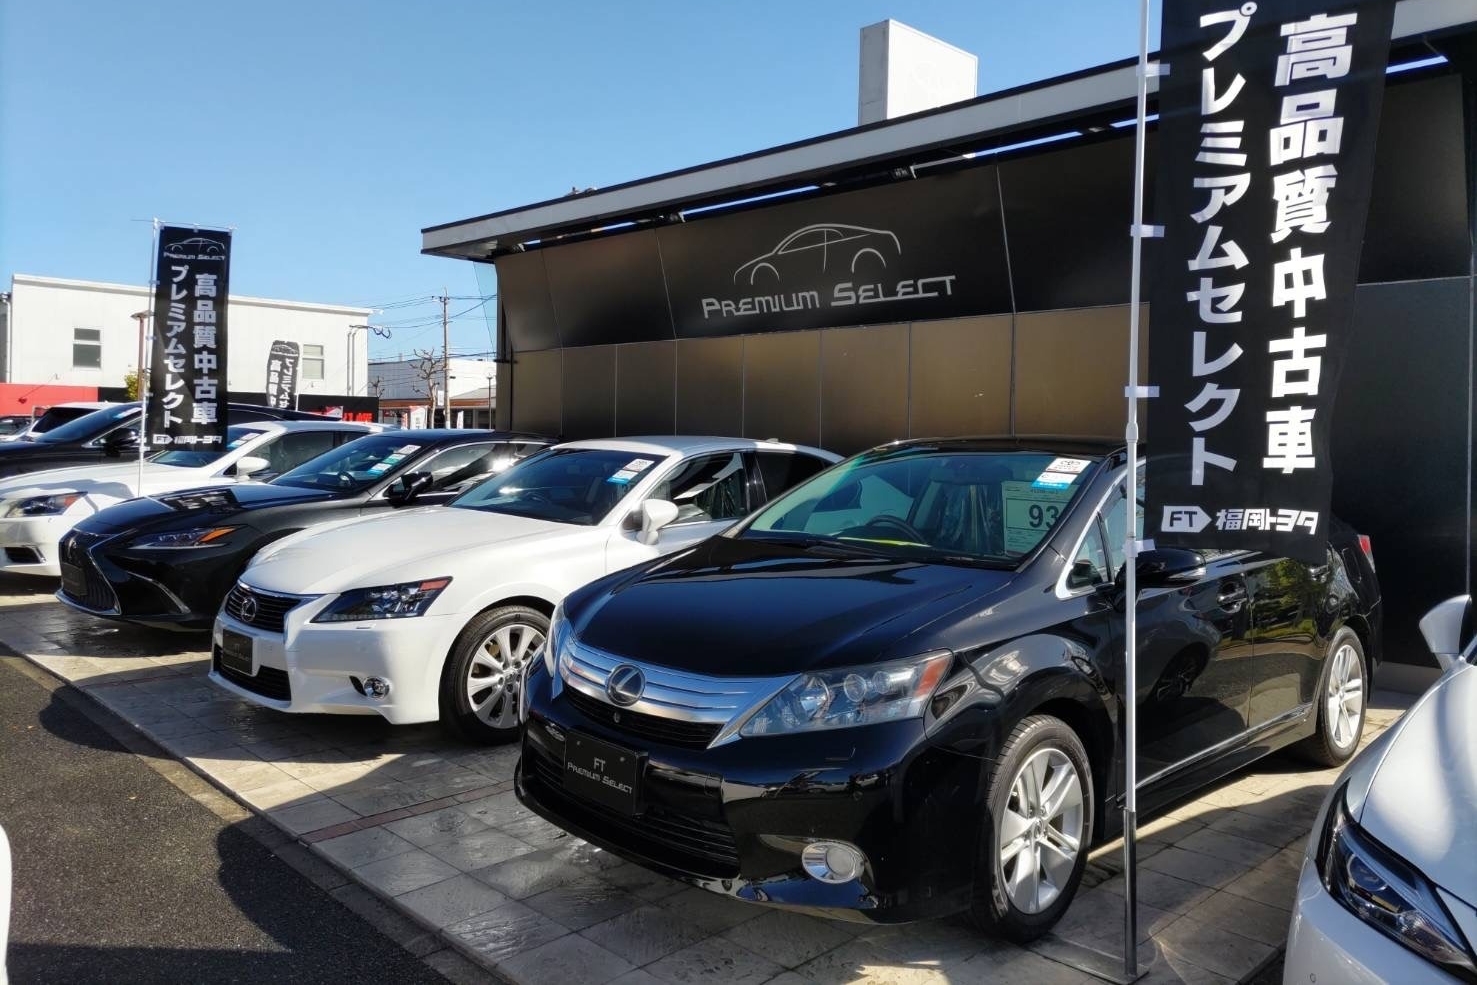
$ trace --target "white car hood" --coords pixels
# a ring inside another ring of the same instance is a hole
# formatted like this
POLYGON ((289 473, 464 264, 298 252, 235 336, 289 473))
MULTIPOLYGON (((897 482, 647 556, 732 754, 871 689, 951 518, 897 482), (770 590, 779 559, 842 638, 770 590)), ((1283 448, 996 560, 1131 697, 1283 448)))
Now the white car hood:
POLYGON ((434 506, 402 511, 321 529, 309 529, 276 547, 267 547, 250 566, 243 578, 248 584, 266 591, 308 595, 336 593, 351 589, 443 576, 462 577, 474 566, 486 570, 488 549, 559 539, 591 528, 462 508, 434 506))
MULTIPOLYGON (((0 501, 72 491, 107 496, 118 499, 134 498, 137 494, 139 467, 135 460, 126 464, 93 465, 50 470, 27 474, 0 485, 0 501)), ((232 480, 207 477, 206 470, 160 465, 144 464, 144 487, 146 493, 170 491, 176 487, 209 482, 213 484, 232 480)))
POLYGON ((1442 679, 1396 726, 1400 730, 1377 768, 1357 821, 1363 829, 1449 893, 1477 906, 1477 667, 1468 666, 1442 679))

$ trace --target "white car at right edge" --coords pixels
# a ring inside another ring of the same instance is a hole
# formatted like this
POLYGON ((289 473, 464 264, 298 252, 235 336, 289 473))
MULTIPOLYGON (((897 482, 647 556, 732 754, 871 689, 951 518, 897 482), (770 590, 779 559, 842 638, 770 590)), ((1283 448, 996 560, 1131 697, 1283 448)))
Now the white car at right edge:
POLYGON ((724 529, 788 488, 839 461, 839 456, 818 449, 749 439, 700 437, 635 437, 566 443, 530 457, 442 505, 308 529, 271 544, 254 558, 226 599, 214 625, 211 681, 249 701, 286 712, 379 715, 394 724, 439 721, 467 739, 505 742, 518 735, 517 700, 521 671, 545 638, 565 594, 607 573, 691 546, 724 529))
POLYGON ((1325 802, 1310 838, 1299 880, 1284 967, 1283 985, 1477 983, 1477 742, 1477 639, 1463 650, 1459 641, 1471 602, 1465 595, 1440 604, 1421 621, 1421 631, 1446 672, 1402 718, 1351 760, 1325 802))

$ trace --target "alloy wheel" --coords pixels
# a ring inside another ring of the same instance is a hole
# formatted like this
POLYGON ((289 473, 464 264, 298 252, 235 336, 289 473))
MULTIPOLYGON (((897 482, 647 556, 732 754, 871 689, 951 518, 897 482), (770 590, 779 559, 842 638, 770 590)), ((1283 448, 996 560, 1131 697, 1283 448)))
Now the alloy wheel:
POLYGON ((1069 883, 1083 845, 1084 809, 1082 780, 1069 757, 1055 746, 1045 746, 1033 752, 1014 777, 998 833, 999 880, 1016 909, 1029 914, 1039 913, 1050 907, 1069 883))
POLYGON ((544 631, 527 623, 511 622, 492 630, 477 645, 471 660, 466 684, 468 701, 473 712, 480 721, 495 729, 509 729, 517 725, 517 693, 522 668, 544 640, 544 631))
POLYGON ((1325 697, 1325 720, 1331 742, 1340 750, 1347 749, 1358 740, 1364 700, 1364 683, 1360 657, 1350 644, 1344 643, 1333 654, 1325 697))

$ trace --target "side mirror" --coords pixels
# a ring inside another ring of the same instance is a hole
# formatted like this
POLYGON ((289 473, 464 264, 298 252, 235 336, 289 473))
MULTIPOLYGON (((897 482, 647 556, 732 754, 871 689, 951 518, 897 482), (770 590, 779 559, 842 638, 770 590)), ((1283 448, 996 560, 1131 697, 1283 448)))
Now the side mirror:
POLYGON ((236 475, 240 478, 247 478, 268 468, 270 463, 267 459, 257 456, 244 456, 236 463, 236 475))
POLYGON ((640 507, 641 524, 638 539, 643 545, 652 546, 658 542, 660 529, 676 519, 679 511, 677 506, 671 501, 648 499, 640 507))
POLYGON ((1180 548, 1158 548, 1138 554, 1136 569, 1138 589, 1193 584, 1206 576, 1206 560, 1201 552, 1180 548))
POLYGON ((407 504, 431 486, 433 481, 432 472, 409 472, 396 479, 386 490, 386 499, 394 505, 399 506, 407 504))
POLYGON ((1462 654, 1461 635, 1470 607, 1471 597, 1463 595, 1448 599, 1438 604, 1426 613, 1419 621, 1419 629, 1428 647, 1444 671, 1448 670, 1458 662, 1462 654))
POLYGON ((137 449, 139 441, 139 430, 132 428, 124 428, 109 433, 102 438, 101 447, 107 457, 120 457, 123 452, 137 449))

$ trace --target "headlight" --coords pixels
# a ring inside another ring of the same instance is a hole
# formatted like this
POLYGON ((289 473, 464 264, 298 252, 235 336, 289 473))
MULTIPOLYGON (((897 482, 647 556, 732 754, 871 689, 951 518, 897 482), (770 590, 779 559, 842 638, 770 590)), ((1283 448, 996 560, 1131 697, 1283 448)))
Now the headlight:
POLYGON ((541 647, 544 665, 551 678, 555 677, 557 656, 564 644, 568 634, 568 626, 564 616, 563 606, 561 601, 556 607, 551 617, 545 641, 541 647))
POLYGON ((800 675, 750 717, 739 732, 743 736, 759 736, 848 727, 919 717, 953 660, 950 653, 934 653, 893 663, 800 675))
POLYGON ((134 548, 170 549, 213 547, 222 546, 222 539, 239 528, 238 526, 224 526, 222 527, 201 527, 180 531, 163 532, 145 535, 133 540, 128 546, 134 548))
POLYGON ((1402 945, 1464 980, 1477 982, 1477 958, 1427 878, 1365 833, 1348 813, 1342 790, 1331 807, 1315 861, 1323 883, 1332 896, 1359 918, 1402 945))
POLYGON ((312 622, 340 622, 417 617, 423 615, 452 579, 445 577, 407 583, 351 590, 344 593, 314 618, 312 622))
POLYGON ((10 502, 6 507, 3 514, 5 518, 55 515, 63 513, 81 497, 82 493, 67 493, 33 497, 10 502))

